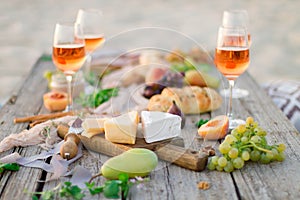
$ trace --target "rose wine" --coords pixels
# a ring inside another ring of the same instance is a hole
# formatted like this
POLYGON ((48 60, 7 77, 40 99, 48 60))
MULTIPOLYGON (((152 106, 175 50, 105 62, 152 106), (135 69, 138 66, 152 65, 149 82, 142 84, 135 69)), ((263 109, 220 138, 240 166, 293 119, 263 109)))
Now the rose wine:
POLYGON ((83 64, 85 60, 85 48, 83 44, 67 44, 65 45, 55 45, 53 48, 52 58, 54 63, 57 67, 58 69, 62 71, 66 74, 73 74, 79 70, 83 64))
POLYGON ((238 47, 222 47, 220 48, 216 48, 215 53, 215 64, 220 72, 228 79, 230 80, 234 80, 246 70, 249 64, 249 50, 248 48, 238 47))
POLYGON ((105 40, 103 35, 86 35, 84 36, 85 40, 86 49, 88 52, 92 52, 97 48, 102 45, 105 40))

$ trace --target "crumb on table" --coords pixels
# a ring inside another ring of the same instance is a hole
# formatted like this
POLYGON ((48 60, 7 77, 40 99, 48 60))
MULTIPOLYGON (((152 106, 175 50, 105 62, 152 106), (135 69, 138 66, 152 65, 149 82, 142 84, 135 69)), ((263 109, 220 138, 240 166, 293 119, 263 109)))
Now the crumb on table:
POLYGON ((204 181, 200 181, 198 184, 198 188, 204 190, 206 190, 210 188, 210 184, 208 182, 204 181))

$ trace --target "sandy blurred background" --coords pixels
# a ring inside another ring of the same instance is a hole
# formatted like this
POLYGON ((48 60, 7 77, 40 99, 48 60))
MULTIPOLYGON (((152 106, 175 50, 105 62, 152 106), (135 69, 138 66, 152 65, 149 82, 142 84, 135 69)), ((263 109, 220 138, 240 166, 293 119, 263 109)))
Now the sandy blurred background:
POLYGON ((105 19, 103 23, 106 37, 118 38, 108 46, 112 48, 121 48, 126 49, 136 45, 143 45, 143 40, 148 39, 157 45, 166 45, 182 48, 190 48, 191 44, 183 39, 175 40, 172 35, 166 40, 158 34, 147 35, 142 32, 135 31, 127 37, 116 37, 119 33, 137 28, 156 26, 173 30, 187 35, 208 50, 214 49, 218 26, 220 25, 223 11, 227 9, 247 9, 250 20, 250 30, 252 35, 251 58, 251 64, 248 71, 261 84, 268 83, 278 79, 300 80, 300 1, 286 0, 259 0, 245 1, 229 0, 217 1, 191 0, 187 1, 175 0, 170 1, 156 0, 149 1, 133 0, 124 1, 116 0, 105 1, 101 0, 78 0, 74 1, 68 0, 11 0, 0 2, 0 46, 0 103, 4 102, 13 92, 18 90, 20 85, 37 59, 44 53, 51 53, 52 37, 55 23, 59 21, 73 21, 79 8, 97 8, 103 11, 105 19))

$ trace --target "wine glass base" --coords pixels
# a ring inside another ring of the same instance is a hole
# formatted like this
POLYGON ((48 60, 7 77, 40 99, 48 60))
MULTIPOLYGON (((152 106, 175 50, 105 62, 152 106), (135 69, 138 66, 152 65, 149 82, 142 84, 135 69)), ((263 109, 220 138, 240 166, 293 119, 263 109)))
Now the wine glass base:
MULTIPOLYGON (((236 98, 235 99, 239 98, 243 98, 249 95, 249 91, 248 91, 244 89, 237 88, 233 88, 232 94, 232 98, 236 98)), ((220 91, 220 94, 225 97, 228 97, 230 93, 229 89, 222 89, 224 90, 220 91)))
POLYGON ((247 123, 243 120, 241 119, 232 119, 230 120, 229 121, 229 130, 231 130, 242 124, 243 124, 247 123))

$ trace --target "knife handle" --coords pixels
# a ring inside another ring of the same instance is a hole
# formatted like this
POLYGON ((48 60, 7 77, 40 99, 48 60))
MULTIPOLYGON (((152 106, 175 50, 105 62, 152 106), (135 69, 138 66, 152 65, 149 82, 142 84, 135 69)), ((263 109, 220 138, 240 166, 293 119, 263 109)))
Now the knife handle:
POLYGON ((57 129, 57 133, 60 138, 64 139, 65 135, 68 133, 69 127, 67 124, 62 124, 58 125, 57 129))
POLYGON ((78 151, 78 145, 80 142, 80 138, 76 135, 78 134, 71 133, 67 133, 64 138, 64 142, 61 147, 60 150, 60 154, 63 158, 68 160, 73 158, 77 155, 78 151))

